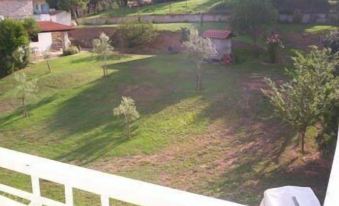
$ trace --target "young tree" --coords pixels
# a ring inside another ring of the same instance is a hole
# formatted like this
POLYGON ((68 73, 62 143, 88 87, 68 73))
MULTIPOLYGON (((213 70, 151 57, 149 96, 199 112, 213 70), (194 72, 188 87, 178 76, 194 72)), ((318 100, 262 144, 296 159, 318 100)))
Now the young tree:
POLYGON ((298 131, 299 141, 302 153, 304 154, 305 134, 308 127, 320 120, 321 117, 334 106, 336 93, 339 91, 339 79, 334 76, 335 65, 339 63, 339 55, 331 55, 330 50, 326 49, 321 50, 316 47, 313 47, 309 54, 304 55, 299 53, 293 58, 294 64, 294 69, 287 73, 292 77, 292 80, 279 86, 278 86, 270 79, 266 79, 270 89, 262 91, 268 97, 276 112, 282 119, 286 121, 298 131))
POLYGON ((18 68, 24 68, 26 62, 22 62, 19 60, 26 60, 21 56, 23 50, 26 54, 29 41, 28 39, 28 35, 20 21, 7 19, 0 22, 0 76, 4 76, 14 71, 18 68), (21 58, 15 58, 19 56, 21 58))
POLYGON ((233 10, 231 18, 231 24, 232 28, 242 33, 249 33, 252 37, 255 44, 257 44, 258 34, 259 36, 260 31, 265 29, 265 26, 269 25, 273 23, 277 20, 277 12, 272 3, 271 0, 239 0, 235 1, 233 10))
POLYGON ((114 49, 110 44, 110 42, 109 38, 105 33, 101 33, 99 38, 98 39, 94 39, 92 43, 93 45, 93 53, 94 51, 97 55, 97 59, 100 61, 103 61, 103 65, 101 66, 103 70, 103 76, 106 77, 107 75, 107 59, 109 55, 111 55, 114 49))
POLYGON ((186 51, 188 54, 190 59, 194 62, 195 66, 196 82, 196 87, 195 87, 197 91, 201 91, 203 87, 202 83, 204 70, 202 66, 201 66, 204 61, 205 60, 214 56, 218 53, 217 52, 215 48, 210 39, 201 37, 198 32, 197 30, 191 30, 189 36, 189 40, 183 43, 186 51))
POLYGON ((132 98, 128 97, 122 97, 122 99, 121 104, 117 107, 113 109, 113 115, 116 116, 123 116, 124 118, 125 125, 128 138, 130 138, 131 134, 131 123, 136 120, 140 117, 139 113, 136 108, 135 103, 135 102, 132 98))
POLYGON ((35 93, 36 93, 38 88, 37 84, 37 80, 29 80, 24 72, 18 72, 14 74, 14 77, 17 83, 16 92, 18 97, 21 101, 23 112, 24 117, 28 117, 29 115, 27 108, 27 102, 29 98, 34 97, 35 93))

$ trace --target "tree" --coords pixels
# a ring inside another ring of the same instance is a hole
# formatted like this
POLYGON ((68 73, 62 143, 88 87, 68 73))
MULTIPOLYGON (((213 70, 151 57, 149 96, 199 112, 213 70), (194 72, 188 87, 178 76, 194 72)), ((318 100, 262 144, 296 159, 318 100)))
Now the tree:
POLYGON ((109 38, 105 33, 101 33, 98 39, 94 39, 92 43, 93 45, 93 53, 94 51, 97 55, 97 59, 100 61, 103 61, 103 65, 101 66, 103 70, 103 76, 106 77, 107 75, 107 59, 109 55, 111 55, 114 49, 110 44, 110 42, 109 38))
POLYGON ((119 7, 127 7, 128 3, 128 0, 116 0, 117 3, 119 7))
POLYGON ((231 17, 231 26, 236 30, 241 33, 249 33, 252 37, 255 44, 257 44, 258 34, 259 36, 260 31, 265 29, 265 26, 269 25, 277 21, 277 12, 270 0, 239 0, 235 1, 233 11, 231 17))
POLYGON ((334 53, 339 52, 339 30, 335 30, 337 31, 331 31, 328 35, 327 34, 323 40, 323 42, 324 46, 331 49, 333 54, 334 53))
POLYGON ((21 102, 23 110, 23 113, 24 117, 28 117, 29 115, 27 108, 27 100, 32 97, 34 97, 35 93, 36 93, 38 88, 37 84, 37 80, 29 80, 24 72, 16 72, 14 75, 14 77, 18 85, 17 85, 16 89, 16 93, 21 102))
POLYGON ((79 13, 79 9, 85 9, 89 2, 89 0, 58 0, 58 4, 57 2, 58 8, 65 10, 70 11, 75 20, 80 16, 79 13))
POLYGON ((28 46, 29 40, 28 35, 24 28, 22 23, 19 21, 7 19, 0 21, 0 76, 6 75, 14 71, 18 68, 24 68, 28 62, 24 61, 26 56, 28 52, 28 46), (22 55, 24 51, 24 57, 22 55))
POLYGON ((38 34, 36 33, 39 33, 40 29, 35 19, 31 18, 26 18, 28 19, 24 19, 22 23, 23 26, 27 32, 29 36, 30 37, 32 37, 38 34))
POLYGON ((339 54, 332 55, 329 49, 325 49, 321 50, 316 47, 313 47, 309 54, 304 55, 298 52, 293 59, 295 68, 287 73, 292 77, 292 80, 279 86, 270 79, 266 79, 270 89, 262 91, 268 97, 276 112, 282 119, 286 121, 297 130, 302 153, 304 154, 305 134, 308 127, 314 124, 322 118, 334 105, 336 97, 335 97, 339 90, 339 79, 334 76, 335 65, 339 63, 339 54))
POLYGON ((195 87, 197 91, 201 91, 203 87, 202 83, 204 70, 202 66, 201 65, 203 64, 204 60, 208 59, 216 55, 218 53, 217 52, 213 44, 210 39, 201 37, 198 32, 197 30, 191 30, 189 36, 189 40, 183 43, 186 51, 187 52, 190 59, 194 62, 195 66, 196 83, 196 87, 195 87))
POLYGON ((140 117, 140 115, 136 108, 135 103, 135 102, 132 98, 128 97, 122 97, 122 99, 121 104, 117 107, 113 109, 113 115, 116 116, 123 116, 124 118, 125 125, 126 129, 125 128, 128 138, 130 138, 131 132, 131 123, 136 120, 140 117))

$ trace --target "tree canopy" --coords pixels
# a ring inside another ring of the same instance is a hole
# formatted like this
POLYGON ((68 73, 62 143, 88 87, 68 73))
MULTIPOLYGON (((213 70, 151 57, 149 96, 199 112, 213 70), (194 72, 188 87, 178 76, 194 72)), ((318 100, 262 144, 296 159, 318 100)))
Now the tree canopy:
POLYGON ((231 25, 233 29, 239 32, 244 33, 250 33, 254 39, 255 42, 260 31, 258 31, 265 28, 265 26, 269 25, 277 21, 277 12, 270 0, 239 0, 234 2, 234 6, 231 18, 231 25))
POLYGON ((335 67, 339 62, 339 54, 332 55, 330 49, 318 49, 317 47, 313 47, 309 53, 304 55, 304 54, 297 52, 296 55, 293 59, 294 65, 293 69, 288 72, 292 80, 279 86, 275 82, 270 79, 266 79, 270 89, 262 91, 269 99, 279 117, 286 121, 298 131, 301 144, 301 149, 304 154, 304 141, 306 129, 313 124, 320 120, 334 105, 338 99, 339 85, 339 79, 334 74, 335 67))
POLYGON ((23 50, 26 56, 26 48, 29 42, 29 38, 28 34, 23 25, 21 21, 12 20, 8 19, 4 19, 6 20, 0 21, 0 76, 3 76, 13 71, 18 68, 21 68, 25 66, 24 62, 19 61, 25 59, 21 56, 23 50))

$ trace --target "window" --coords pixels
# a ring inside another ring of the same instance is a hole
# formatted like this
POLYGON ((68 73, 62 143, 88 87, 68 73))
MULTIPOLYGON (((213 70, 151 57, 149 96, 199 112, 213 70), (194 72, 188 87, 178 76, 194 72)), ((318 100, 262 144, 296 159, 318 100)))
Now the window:
POLYGON ((38 34, 33 34, 31 35, 30 36, 30 41, 33 42, 38 42, 39 41, 38 34))

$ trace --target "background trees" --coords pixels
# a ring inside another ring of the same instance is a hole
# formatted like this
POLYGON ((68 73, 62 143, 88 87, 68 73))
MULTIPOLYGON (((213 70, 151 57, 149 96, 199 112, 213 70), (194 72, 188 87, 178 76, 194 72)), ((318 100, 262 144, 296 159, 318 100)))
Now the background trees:
POLYGON ((305 134, 308 127, 319 121, 334 107, 336 102, 338 99, 339 83, 339 79, 335 77, 334 73, 335 67, 339 62, 339 54, 332 55, 330 50, 326 49, 321 50, 315 47, 306 55, 299 53, 293 58, 294 64, 294 68, 287 73, 292 77, 292 80, 280 86, 276 85, 271 79, 267 79, 267 82, 270 88, 269 90, 263 90, 264 94, 268 97, 276 112, 282 119, 286 121, 297 130, 302 153, 304 153, 305 134))
POLYGON ((197 91, 201 91, 203 87, 203 73, 204 69, 201 66, 204 60, 208 59, 212 57, 217 54, 217 52, 215 48, 210 39, 201 37, 198 32, 197 30, 192 30, 191 32, 190 30, 189 40, 183 43, 186 51, 187 52, 190 59, 194 62, 195 66, 196 81, 196 85, 195 87, 197 91))
POLYGON ((29 37, 23 25, 20 21, 5 19, 7 20, 0 21, 0 76, 6 75, 18 69, 22 68, 26 66, 28 62, 28 56, 29 52, 28 49, 29 37))
POLYGON ((253 39, 256 44, 258 36, 265 28, 265 26, 269 25, 277 21, 277 12, 270 0, 239 0, 235 1, 232 13, 231 20, 231 24, 232 28, 241 33, 249 33, 253 39))

